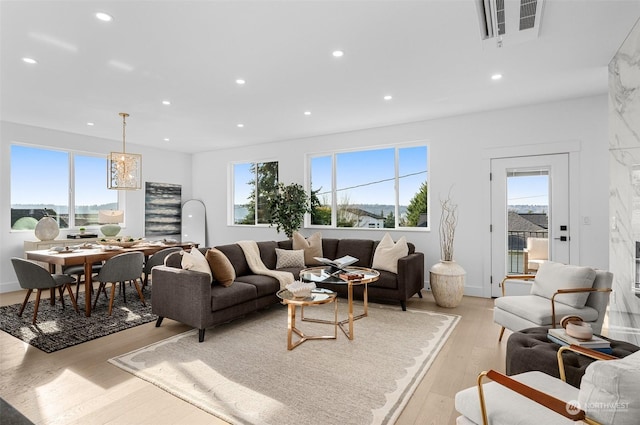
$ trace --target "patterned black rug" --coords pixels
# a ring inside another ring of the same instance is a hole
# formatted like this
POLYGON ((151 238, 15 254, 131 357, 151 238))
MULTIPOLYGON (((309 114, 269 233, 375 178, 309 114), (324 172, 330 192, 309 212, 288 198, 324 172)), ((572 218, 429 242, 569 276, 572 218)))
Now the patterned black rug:
POLYGON ((55 306, 51 306, 48 296, 41 299, 36 325, 32 325, 35 294, 31 294, 31 300, 26 307, 21 318, 17 316, 22 303, 0 307, 0 330, 5 332, 45 352, 50 353, 127 329, 156 320, 158 316, 151 314, 151 291, 149 287, 145 288, 144 294, 146 306, 143 306, 133 288, 127 287, 127 299, 125 304, 121 295, 117 290, 114 302, 112 315, 108 316, 108 300, 102 295, 90 318, 84 315, 84 294, 80 292, 78 303, 80 313, 76 313, 67 294, 65 298, 65 307, 64 311, 58 298, 55 306))

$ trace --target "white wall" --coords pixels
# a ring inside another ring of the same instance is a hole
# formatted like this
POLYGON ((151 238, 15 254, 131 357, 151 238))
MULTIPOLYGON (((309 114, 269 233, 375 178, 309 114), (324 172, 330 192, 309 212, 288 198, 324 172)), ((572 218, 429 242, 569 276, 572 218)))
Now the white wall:
MULTIPOLYGON (((23 240, 36 240, 33 231, 11 232, 10 227, 10 146, 12 142, 28 143, 45 147, 60 148, 107 154, 111 151, 121 151, 121 141, 110 140, 5 122, 0 122, 0 191, 2 195, 0 201, 0 293, 20 289, 9 259, 14 256, 23 257, 23 240)), ((143 155, 143 181, 179 184, 182 185, 182 198, 183 202, 191 198, 191 155, 187 154, 151 148, 127 143, 127 150, 143 155)), ((125 208, 126 234, 136 237, 144 236, 144 184, 143 190, 133 191, 125 191, 125 208)), ((65 238, 68 231, 62 229, 58 238, 65 238)), ((42 175, 42 184, 46 184, 46 175, 42 175)))
MULTIPOLYGON (((549 151, 549 145, 572 143, 581 146, 578 155, 578 205, 572 205, 572 213, 590 218, 591 225, 580 224, 578 231, 571 234, 579 240, 579 264, 608 269, 608 226, 607 96, 603 95, 567 101, 542 104, 379 128, 202 153, 193 157, 193 197, 206 203, 208 245, 219 245, 243 239, 266 240, 283 240, 285 235, 276 233, 275 228, 246 228, 227 225, 227 195, 229 162, 279 160, 280 182, 305 184, 305 154, 350 148, 361 148, 423 140, 429 143, 430 166, 431 222, 438 223, 440 212, 438 197, 446 195, 452 185, 452 197, 459 205, 459 223, 455 245, 455 258, 467 271, 467 295, 490 295, 489 278, 489 161, 486 153, 502 147, 522 147, 523 152, 535 152, 535 145, 549 151)), ((403 235, 425 254, 425 271, 440 259, 437 225, 429 232, 390 232, 395 240, 403 235)), ((347 237, 380 239, 385 232, 366 229, 321 230, 324 237, 347 237)), ((309 235, 314 229, 302 229, 303 234, 309 235)))

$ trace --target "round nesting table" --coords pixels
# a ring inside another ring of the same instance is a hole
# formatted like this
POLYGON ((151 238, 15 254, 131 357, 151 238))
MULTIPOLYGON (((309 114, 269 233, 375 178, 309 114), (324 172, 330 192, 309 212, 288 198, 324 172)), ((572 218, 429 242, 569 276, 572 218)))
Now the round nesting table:
POLYGON ((288 308, 287 347, 288 350, 292 350, 307 340, 328 339, 337 339, 337 294, 330 290, 322 288, 317 288, 312 290, 310 296, 306 297, 294 297, 292 293, 286 289, 282 289, 276 294, 288 308), (334 328, 334 335, 325 335, 315 336, 307 335, 296 327, 296 310, 299 306, 301 310, 301 321, 306 321, 320 323, 332 324, 334 328), (320 319, 304 318, 304 306, 315 306, 330 303, 334 303, 334 321, 329 321, 320 319), (293 335, 294 333, 300 337, 297 341, 293 342, 293 335))

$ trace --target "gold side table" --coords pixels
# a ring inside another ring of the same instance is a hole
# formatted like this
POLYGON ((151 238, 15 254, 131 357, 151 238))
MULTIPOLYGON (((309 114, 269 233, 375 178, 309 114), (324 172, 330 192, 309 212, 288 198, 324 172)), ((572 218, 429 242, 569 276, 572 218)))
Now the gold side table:
POLYGON ((368 284, 377 281, 380 275, 378 271, 370 268, 353 266, 345 267, 342 271, 346 273, 357 273, 362 275, 361 279, 344 280, 339 277, 339 272, 332 273, 331 268, 326 266, 319 266, 303 269, 300 273, 300 278, 302 281, 313 282, 317 284, 328 283, 347 286, 348 306, 348 318, 338 322, 338 325, 349 340, 354 340, 354 321, 368 316, 368 284), (358 315, 354 315, 353 300, 353 286, 364 285, 363 292, 363 313, 358 315))
POLYGON ((337 294, 331 290, 320 288, 315 288, 309 297, 294 297, 292 293, 286 289, 282 289, 276 294, 288 308, 287 347, 288 350, 292 350, 307 340, 330 339, 337 339, 337 294), (333 335, 325 335, 315 336, 307 335, 296 327, 296 310, 299 306, 301 310, 301 321, 305 321, 330 324, 334 326, 334 331, 333 335), (309 318, 304 318, 304 307, 309 306, 320 305, 334 303, 334 317, 333 321, 309 318), (293 342, 293 335, 294 333, 300 337, 297 341, 293 342))

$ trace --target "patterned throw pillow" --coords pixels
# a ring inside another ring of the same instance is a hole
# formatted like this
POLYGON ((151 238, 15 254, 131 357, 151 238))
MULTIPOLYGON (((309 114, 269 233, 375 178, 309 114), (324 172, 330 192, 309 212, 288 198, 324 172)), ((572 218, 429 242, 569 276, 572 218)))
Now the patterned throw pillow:
POLYGON ((305 268, 304 250, 287 250, 276 248, 277 261, 276 266, 277 269, 286 268, 305 268))
POLYGON ((223 286, 228 287, 232 285, 236 277, 235 269, 230 261, 223 252, 215 248, 210 248, 205 255, 206 260, 207 260, 213 275, 213 278, 223 286))
POLYGON ((212 275, 210 267, 204 255, 196 248, 192 248, 190 252, 184 251, 182 256, 181 265, 183 269, 207 273, 210 278, 210 282, 212 279, 212 275))
POLYGON ((314 257, 323 257, 322 242, 322 236, 320 232, 316 232, 308 238, 306 240, 303 235, 298 232, 294 232, 292 240, 292 246, 294 250, 304 250, 304 260, 306 265, 320 265, 323 264, 314 259, 314 257))
POLYGON ((397 274, 397 264, 399 259, 408 255, 408 247, 405 236, 401 237, 395 244, 389 233, 386 233, 378 245, 374 254, 372 267, 375 269, 389 271, 397 274))

